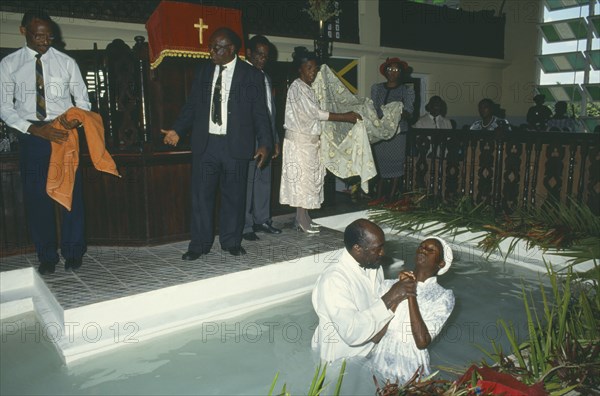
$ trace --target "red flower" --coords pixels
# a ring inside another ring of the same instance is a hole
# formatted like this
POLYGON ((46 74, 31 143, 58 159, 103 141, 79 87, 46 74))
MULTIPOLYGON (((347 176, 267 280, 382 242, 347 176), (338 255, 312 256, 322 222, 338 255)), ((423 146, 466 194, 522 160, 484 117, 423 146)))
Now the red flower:
POLYGON ((481 378, 477 382, 477 386, 484 395, 520 396, 543 396, 548 394, 545 390, 542 383, 537 383, 531 386, 525 384, 508 374, 500 373, 489 367, 479 367, 472 365, 462 377, 456 382, 459 386, 470 381, 473 377, 473 371, 481 378))

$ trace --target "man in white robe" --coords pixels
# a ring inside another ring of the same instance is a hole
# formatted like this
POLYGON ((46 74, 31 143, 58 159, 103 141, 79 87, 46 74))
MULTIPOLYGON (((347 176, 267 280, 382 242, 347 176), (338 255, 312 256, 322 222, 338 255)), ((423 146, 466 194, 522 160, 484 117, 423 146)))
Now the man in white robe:
POLYGON ((380 227, 365 219, 359 219, 350 224, 344 232, 344 243, 346 248, 343 252, 338 262, 325 269, 318 279, 312 294, 312 304, 320 320, 312 341, 312 347, 318 351, 322 360, 330 362, 343 358, 355 356, 366 356, 383 336, 398 304, 410 295, 415 295, 416 289, 415 283, 410 281, 398 281, 383 296, 379 296, 378 291, 384 279, 380 261, 384 254, 385 237, 380 227))

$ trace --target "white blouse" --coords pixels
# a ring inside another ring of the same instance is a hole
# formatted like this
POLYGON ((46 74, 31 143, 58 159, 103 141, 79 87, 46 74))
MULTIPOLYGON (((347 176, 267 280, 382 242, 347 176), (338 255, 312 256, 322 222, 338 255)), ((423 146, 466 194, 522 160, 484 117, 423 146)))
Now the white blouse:
MULTIPOLYGON (((409 311, 408 300, 404 300, 399 305, 385 335, 373 351, 371 357, 375 369, 384 379, 388 379, 393 382, 397 380, 402 384, 411 378, 422 365, 424 375, 428 375, 430 371, 429 362, 429 354, 427 349, 418 349, 412 333, 409 311)), ((433 276, 425 281, 417 283, 417 299, 419 310, 428 330, 432 340, 439 334, 444 324, 452 312, 455 302, 453 291, 445 289, 437 283, 437 277, 433 276)), ((397 280, 385 280, 380 293, 384 294, 397 280)))
POLYGON ((298 78, 290 85, 287 96, 285 111, 284 128, 295 133, 315 135, 320 135, 321 131, 320 121, 326 121, 329 117, 329 112, 320 109, 315 93, 310 86, 298 78))

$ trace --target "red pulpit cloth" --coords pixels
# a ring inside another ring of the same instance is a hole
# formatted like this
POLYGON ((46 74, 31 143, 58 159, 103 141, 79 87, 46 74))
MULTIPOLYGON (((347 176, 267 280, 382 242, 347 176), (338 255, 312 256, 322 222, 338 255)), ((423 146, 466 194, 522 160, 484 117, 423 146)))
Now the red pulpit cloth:
POLYGON ((242 47, 239 52, 240 57, 244 57, 245 52, 243 41, 241 18, 241 11, 234 9, 215 7, 172 1, 162 1, 147 21, 146 26, 148 34, 150 62, 151 69, 157 68, 165 56, 180 57, 209 58, 208 44, 211 34, 220 27, 228 27, 238 34, 242 41, 242 47))

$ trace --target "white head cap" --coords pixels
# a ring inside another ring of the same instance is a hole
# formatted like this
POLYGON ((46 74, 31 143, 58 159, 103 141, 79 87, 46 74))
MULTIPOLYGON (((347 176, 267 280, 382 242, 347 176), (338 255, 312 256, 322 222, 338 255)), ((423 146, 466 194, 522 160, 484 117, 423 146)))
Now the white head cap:
POLYGON ((453 259, 453 254, 452 250, 450 246, 446 241, 439 237, 435 236, 429 236, 424 239, 434 239, 440 242, 442 246, 443 250, 443 261, 445 262, 445 266, 438 271, 437 276, 442 275, 448 271, 452 263, 453 259))

